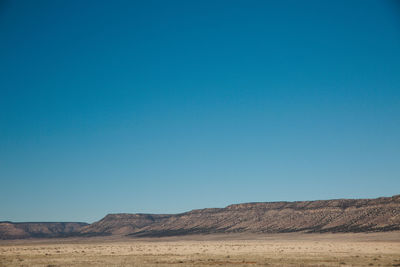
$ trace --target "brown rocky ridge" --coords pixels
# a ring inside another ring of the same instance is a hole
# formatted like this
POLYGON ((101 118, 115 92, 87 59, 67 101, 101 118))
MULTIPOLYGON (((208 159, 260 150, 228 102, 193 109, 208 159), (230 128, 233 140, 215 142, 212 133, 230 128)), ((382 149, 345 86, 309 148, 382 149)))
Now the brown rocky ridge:
MULTIPOLYGON (((375 232, 400 230, 400 194, 392 197, 383 197, 375 199, 344 199, 309 201, 248 203, 231 205, 224 208, 214 208, 194 210, 178 214, 110 214, 99 221, 88 225, 82 225, 67 233, 61 233, 65 235, 92 236, 119 235, 137 237, 150 237, 173 236, 192 234, 235 233, 241 232, 252 233, 319 232, 375 232)), ((4 238, 4 232, 0 222, 0 238, 4 238)))
POLYGON ((5 221, 7 222, 0 222, 0 239, 12 239, 33 238, 37 238, 41 237, 45 238, 58 237, 65 237, 77 234, 80 229, 84 226, 88 225, 87 223, 73 222, 31 222, 15 223, 5 221))

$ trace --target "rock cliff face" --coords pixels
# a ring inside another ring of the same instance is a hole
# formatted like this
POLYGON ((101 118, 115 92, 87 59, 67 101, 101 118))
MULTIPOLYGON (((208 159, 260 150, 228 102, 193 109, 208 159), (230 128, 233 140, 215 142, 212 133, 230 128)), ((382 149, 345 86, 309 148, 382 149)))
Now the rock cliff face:
POLYGON ((179 214, 109 214, 101 220, 90 225, 83 223, 22 223, 0 222, 0 238, 4 239, 15 238, 44 237, 89 236, 120 235, 138 237, 155 237, 194 234, 233 233, 241 232, 256 233, 312 232, 360 232, 400 230, 400 194, 392 197, 385 197, 374 199, 346 199, 311 201, 250 203, 230 205, 224 208, 203 209, 191 211, 179 214))
POLYGON ((167 215, 137 214, 111 214, 97 222, 82 228, 80 233, 86 235, 110 235, 115 234, 142 237, 149 236, 167 236, 206 233, 225 233, 242 232, 265 233, 302 232, 356 232, 400 230, 400 195, 375 199, 347 199, 312 201, 256 203, 251 203, 231 205, 223 208, 194 210, 186 213, 167 215))
POLYGON ((34 222, 20 223, 4 222, 0 222, 0 239, 18 239, 27 238, 44 237, 48 238, 55 237, 65 237, 67 236, 76 235, 82 227, 88 225, 87 223, 65 222, 34 222))

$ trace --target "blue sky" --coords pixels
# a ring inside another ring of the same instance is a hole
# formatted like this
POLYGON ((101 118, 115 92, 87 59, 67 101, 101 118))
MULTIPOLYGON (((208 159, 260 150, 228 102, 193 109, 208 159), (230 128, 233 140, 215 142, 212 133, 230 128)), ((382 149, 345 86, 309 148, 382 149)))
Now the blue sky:
POLYGON ((198 208, 219 207, 242 202, 391 196, 400 192, 400 5, 394 1, 10 1, 0 3, 0 220, 25 221, 95 221, 107 214, 116 212, 175 213, 198 208))

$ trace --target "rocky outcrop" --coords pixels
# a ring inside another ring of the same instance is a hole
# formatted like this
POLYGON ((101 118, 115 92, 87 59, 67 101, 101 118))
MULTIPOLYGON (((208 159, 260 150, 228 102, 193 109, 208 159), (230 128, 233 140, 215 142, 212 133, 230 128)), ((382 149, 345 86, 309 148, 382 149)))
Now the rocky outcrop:
POLYGON ((231 233, 238 232, 267 233, 300 232, 359 232, 400 230, 400 195, 391 197, 372 199, 347 199, 312 201, 284 202, 249 203, 232 205, 222 208, 194 210, 186 213, 167 215, 137 214, 110 214, 98 222, 82 228, 81 233, 88 235, 110 235, 114 234, 136 236, 136 237, 165 236, 192 234, 231 233))
POLYGON ((85 227, 80 230, 80 234, 84 236, 112 235, 123 235, 135 232, 145 227, 161 221, 168 218, 174 215, 166 215, 144 214, 109 214, 101 220, 85 227))
POLYGON ((385 197, 374 199, 345 199, 312 201, 280 202, 248 203, 231 205, 224 208, 200 209, 178 214, 109 214, 101 220, 90 225, 83 223, 16 223, 4 222, 0 223, 0 238, 58 237, 73 236, 93 236, 116 235, 139 237, 151 237, 172 236, 192 234, 235 233, 239 232, 258 233, 313 232, 371 232, 400 230, 400 194, 392 197, 385 197))

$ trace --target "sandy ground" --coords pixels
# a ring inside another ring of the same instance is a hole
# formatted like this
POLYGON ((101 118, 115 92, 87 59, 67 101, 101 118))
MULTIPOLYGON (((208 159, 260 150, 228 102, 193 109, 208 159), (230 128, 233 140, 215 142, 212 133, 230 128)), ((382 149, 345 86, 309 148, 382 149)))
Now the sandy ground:
POLYGON ((391 232, 387 233, 353 234, 286 234, 264 235, 225 235, 191 236, 179 238, 130 239, 121 237, 76 239, 78 238, 54 239, 43 239, 0 241, 0 266, 149 266, 400 266, 400 232, 391 232))

